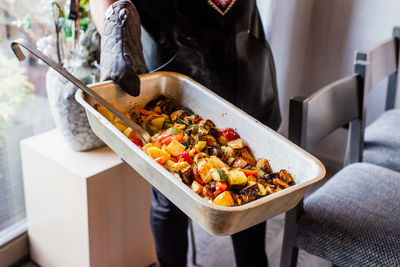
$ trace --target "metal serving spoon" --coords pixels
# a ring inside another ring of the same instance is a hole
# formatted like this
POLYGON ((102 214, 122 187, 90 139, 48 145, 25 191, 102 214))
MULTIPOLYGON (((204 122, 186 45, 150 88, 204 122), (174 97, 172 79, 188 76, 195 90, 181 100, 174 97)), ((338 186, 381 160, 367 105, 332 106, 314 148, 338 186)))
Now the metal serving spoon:
POLYGON ((19 61, 25 60, 25 56, 20 47, 21 46, 37 57, 59 73, 76 86, 95 99, 98 103, 102 105, 110 111, 117 117, 134 130, 142 141, 145 144, 150 142, 150 135, 139 125, 133 121, 129 119, 121 112, 108 103, 107 100, 102 97, 89 87, 66 70, 59 64, 39 51, 36 47, 29 42, 23 39, 17 39, 11 43, 11 47, 19 61))

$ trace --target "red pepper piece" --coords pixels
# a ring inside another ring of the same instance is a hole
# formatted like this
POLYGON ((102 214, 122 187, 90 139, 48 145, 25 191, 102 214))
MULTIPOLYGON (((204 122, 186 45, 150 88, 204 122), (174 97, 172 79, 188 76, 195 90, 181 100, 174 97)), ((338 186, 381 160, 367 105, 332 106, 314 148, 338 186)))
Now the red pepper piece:
POLYGON ((171 157, 170 160, 176 163, 177 161, 178 163, 178 159, 176 158, 171 157))
POLYGON ((140 109, 140 113, 144 115, 158 115, 160 114, 152 110, 151 111, 144 109, 140 109))
POLYGON ((246 176, 253 175, 255 176, 259 174, 257 171, 246 169, 238 169, 243 172, 246 176))
POLYGON ((276 179, 273 179, 273 183, 278 186, 285 188, 289 188, 290 186, 290 185, 278 178, 274 178, 276 179))
POLYGON ((202 119, 201 117, 197 117, 193 122, 194 124, 198 124, 196 123, 200 122, 201 118, 202 119))
POLYGON ((190 165, 193 161, 188 152, 186 151, 183 152, 177 155, 177 158, 178 160, 182 159, 184 161, 188 162, 190 165))
POLYGON ((231 128, 225 128, 220 130, 220 135, 224 136, 228 141, 230 141, 235 140, 239 138, 239 135, 231 128))
POLYGON ((163 144, 168 145, 173 141, 175 140, 180 143, 181 142, 184 140, 184 136, 182 132, 176 135, 172 135, 167 133, 164 133, 157 137, 156 142, 162 143, 163 144))
POLYGON ((134 138, 130 138, 130 139, 133 143, 139 147, 142 147, 143 145, 142 141, 140 139, 134 138))
POLYGON ((159 158, 155 159, 156 162, 162 166, 164 166, 163 161, 165 161, 161 158, 159 158))
POLYGON ((216 189, 214 193, 214 198, 218 196, 221 193, 227 190, 227 186, 228 187, 226 182, 222 181, 217 181, 216 184, 216 189))
POLYGON ((204 182, 201 178, 198 172, 198 168, 194 168, 193 171, 193 176, 194 180, 203 186, 205 184, 204 182))
POLYGON ((184 140, 184 135, 181 131, 181 133, 179 133, 173 136, 173 140, 171 141, 175 140, 180 143, 184 140))

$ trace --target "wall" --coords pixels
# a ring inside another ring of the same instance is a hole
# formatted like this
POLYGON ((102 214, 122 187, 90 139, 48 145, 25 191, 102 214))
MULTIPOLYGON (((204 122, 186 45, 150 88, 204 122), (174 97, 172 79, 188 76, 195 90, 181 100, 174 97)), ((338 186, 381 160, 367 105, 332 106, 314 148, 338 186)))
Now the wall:
MULTIPOLYGON (((281 109, 283 114, 284 120, 280 130, 283 135, 287 135, 288 104, 290 97, 297 95, 309 95, 325 85, 353 72, 353 57, 356 50, 367 51, 391 36, 393 25, 400 25, 400 0, 394 0, 304 0, 300 1, 292 0, 260 0, 259 5, 261 15, 268 31, 267 35, 272 47, 276 62, 281 109)), ((332 160, 340 162, 343 156, 345 139, 346 135, 346 130, 340 130, 336 132, 317 149, 316 153, 332 160)), ((385 93, 383 89, 384 82, 370 93, 367 117, 368 123, 375 119, 383 109, 385 93)))

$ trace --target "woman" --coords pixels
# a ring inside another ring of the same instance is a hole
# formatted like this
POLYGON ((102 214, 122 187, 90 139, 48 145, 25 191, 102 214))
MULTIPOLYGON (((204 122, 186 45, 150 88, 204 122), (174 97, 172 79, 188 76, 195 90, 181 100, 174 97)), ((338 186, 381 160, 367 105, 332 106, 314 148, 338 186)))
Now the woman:
MULTIPOLYGON (((187 75, 215 92, 270 127, 276 130, 279 126, 281 120, 278 103, 275 69, 271 49, 266 41, 255 0, 124 0, 116 2, 111 0, 90 0, 91 12, 95 23, 102 35, 101 71, 103 80, 113 80, 131 95, 138 96, 140 84, 137 74, 155 70, 165 70, 178 72, 187 75)), ((187 235, 188 217, 159 192, 153 188, 151 215, 151 224, 157 252, 158 261, 161 266, 186 266, 186 257, 188 246, 188 239, 187 235)), ((237 266, 269 266, 265 251, 265 233, 266 223, 264 222, 232 236, 237 266)))

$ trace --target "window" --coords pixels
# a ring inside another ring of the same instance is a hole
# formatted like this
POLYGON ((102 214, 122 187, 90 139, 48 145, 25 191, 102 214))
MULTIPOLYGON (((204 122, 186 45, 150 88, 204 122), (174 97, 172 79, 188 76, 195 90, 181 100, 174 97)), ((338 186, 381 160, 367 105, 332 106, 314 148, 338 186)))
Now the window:
POLYGON ((34 43, 41 37, 51 31, 51 26, 48 22, 48 16, 42 14, 48 11, 38 6, 42 7, 50 1, 8 0, 0 0, 0 246, 27 230, 26 227, 22 172, 19 142, 23 139, 47 130, 54 128, 54 123, 47 103, 45 85, 45 75, 47 68, 32 58, 23 62, 18 62, 10 47, 10 41, 20 37, 25 38, 34 43))

